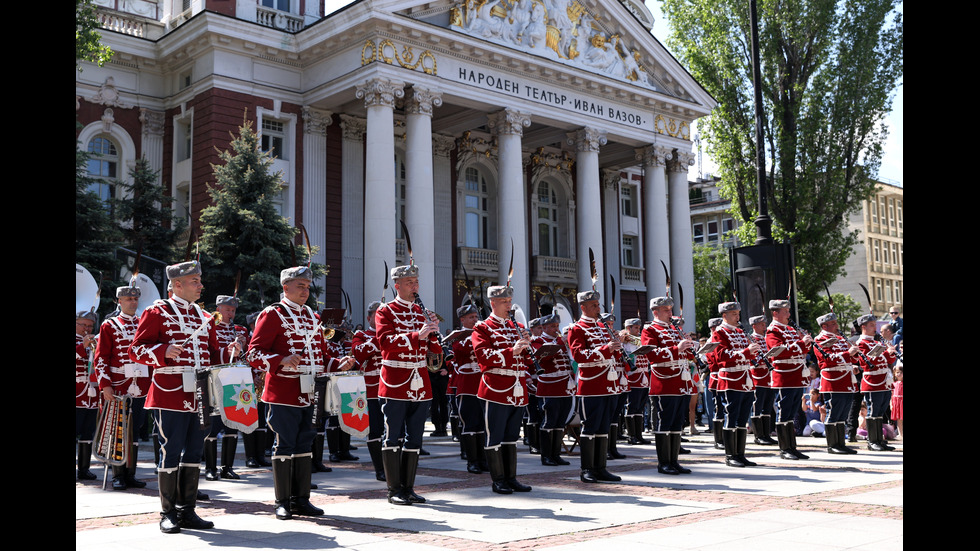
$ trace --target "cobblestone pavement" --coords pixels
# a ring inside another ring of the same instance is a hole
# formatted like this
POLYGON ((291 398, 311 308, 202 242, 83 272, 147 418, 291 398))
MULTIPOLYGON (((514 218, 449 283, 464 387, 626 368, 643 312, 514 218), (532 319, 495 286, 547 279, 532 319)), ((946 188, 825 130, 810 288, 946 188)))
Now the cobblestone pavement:
POLYGON ((100 480, 76 484, 76 549, 172 549, 175 542, 184 550, 220 547, 224 549, 388 549, 393 545, 410 549, 510 550, 529 549, 595 549, 598 543, 625 549, 785 549, 787 545, 814 544, 826 549, 903 549, 903 444, 898 440, 895 452, 870 452, 863 442, 848 444, 860 453, 848 456, 828 455, 823 438, 798 437, 799 448, 811 458, 805 461, 782 461, 774 446, 748 445, 747 455, 760 466, 740 469, 725 466, 723 452, 714 449, 709 433, 685 437, 690 454, 680 456, 682 464, 694 470, 690 475, 669 476, 657 473, 654 445, 630 446, 621 441, 618 450, 628 458, 608 461, 609 470, 623 477, 621 484, 581 484, 576 452, 565 456, 572 464, 565 467, 544 467, 520 445, 518 479, 534 488, 529 494, 493 495, 488 474, 470 475, 459 457, 459 446, 447 437, 427 438, 423 447, 432 454, 421 459, 416 489, 429 503, 407 507, 387 504, 384 483, 376 481, 363 441, 354 441, 360 462, 329 463, 334 472, 314 474, 313 503, 326 511, 323 517, 296 517, 291 521, 277 521, 272 513, 273 492, 270 469, 245 469, 240 445, 236 466, 242 480, 201 481, 201 489, 212 498, 198 503, 198 514, 216 523, 214 530, 165 535, 158 532, 159 505, 149 443, 141 443, 138 477, 149 484, 144 490, 102 491, 102 465, 92 465, 100 480))

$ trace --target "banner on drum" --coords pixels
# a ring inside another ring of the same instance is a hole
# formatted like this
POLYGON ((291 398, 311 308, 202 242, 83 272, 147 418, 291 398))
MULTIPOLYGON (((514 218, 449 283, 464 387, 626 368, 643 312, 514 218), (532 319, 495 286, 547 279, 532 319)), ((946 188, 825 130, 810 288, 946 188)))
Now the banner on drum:
POLYGON ((212 396, 216 402, 220 399, 219 403, 214 404, 215 408, 219 410, 223 423, 228 427, 247 433, 253 432, 258 426, 258 411, 254 385, 250 368, 244 367, 228 367, 214 370, 211 374, 212 384, 212 396))

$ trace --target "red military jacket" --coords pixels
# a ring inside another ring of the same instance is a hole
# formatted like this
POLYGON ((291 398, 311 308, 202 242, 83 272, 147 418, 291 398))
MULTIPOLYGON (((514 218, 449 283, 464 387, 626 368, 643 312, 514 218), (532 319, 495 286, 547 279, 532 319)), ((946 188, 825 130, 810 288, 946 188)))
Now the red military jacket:
POLYGON ((711 339, 719 344, 713 353, 718 368, 717 375, 718 382, 716 390, 723 391, 731 390, 747 392, 752 390, 752 384, 749 372, 754 355, 743 350, 749 346, 750 342, 742 329, 723 322, 716 330, 711 339))
POLYGON ((624 373, 620 356, 611 349, 611 339, 608 328, 596 319, 583 316, 568 329, 568 342, 572 358, 578 366, 578 385, 577 396, 600 396, 620 394, 628 390, 628 383, 624 373))
POLYGON ((351 351, 358 367, 364 376, 367 399, 377 399, 380 380, 381 366, 381 352, 377 342, 376 332, 372 329, 356 331, 352 341, 351 351))
MULTIPOLYGON (((749 370, 755 386, 761 388, 770 388, 771 384, 771 375, 768 365, 760 359, 757 365, 749 370)), ((770 349, 766 342, 766 336, 754 332, 749 335, 750 340, 760 346, 759 358, 761 357, 770 349)))
POLYGON ((473 351, 479 365, 482 376, 477 395, 481 398, 492 402, 519 407, 525 406, 528 400, 527 373, 530 352, 515 356, 513 349, 514 344, 521 338, 521 331, 510 321, 491 314, 489 318, 478 323, 471 336, 473 351))
POLYGON ((641 345, 651 345, 655 348, 646 355, 651 370, 650 385, 650 395, 667 396, 689 395, 692 390, 692 383, 690 379, 689 360, 693 359, 693 353, 678 351, 678 345, 683 339, 676 327, 671 324, 654 319, 652 323, 646 326, 641 335, 641 345))
POLYGON ((144 310, 137 327, 129 352, 130 360, 151 367, 151 384, 147 396, 145 408, 187 412, 197 411, 196 389, 192 386, 184 387, 184 373, 193 373, 211 367, 218 355, 218 342, 209 316, 197 305, 175 296, 169 299, 155 301, 152 306, 144 310), (165 355, 169 344, 183 345, 186 340, 203 325, 204 329, 186 344, 182 353, 175 359, 168 359, 165 355))
POLYGON ((378 395, 382 398, 407 401, 420 401, 431 400, 432 394, 430 381, 428 376, 426 358, 428 353, 438 354, 442 352, 436 333, 430 334, 427 340, 421 340, 419 333, 425 323, 425 315, 419 305, 397 298, 380 306, 377 311, 375 325, 378 340, 382 355, 382 363, 378 395))
POLYGON ((98 397, 95 391, 96 387, 95 372, 89 373, 88 369, 89 359, 89 351, 83 346, 83 337, 76 333, 76 408, 93 409, 98 409, 98 397))
POLYGON ((247 328, 240 325, 234 325, 230 323, 220 323, 215 325, 215 330, 220 348, 218 360, 217 364, 230 364, 237 363, 242 359, 238 357, 231 357, 228 347, 240 336, 244 338, 243 348, 247 348, 249 337, 247 328))
POLYGON ((132 344, 138 324, 138 318, 121 314, 105 320, 102 324, 99 333, 99 338, 94 357, 94 366, 99 390, 110 387, 115 396, 127 395, 137 398, 146 396, 149 389, 150 379, 147 366, 130 361, 129 349, 132 344))
POLYGON ((455 359, 456 371, 456 394, 477 396, 482 376, 478 362, 473 350, 472 333, 465 338, 458 340, 453 343, 453 354, 455 359))
POLYGON ((892 378, 888 376, 891 372, 891 367, 896 360, 896 356, 887 349, 875 358, 868 357, 867 353, 879 343, 874 337, 862 335, 856 343, 863 355, 858 358, 864 370, 861 383, 861 392, 889 391, 892 386, 892 378))
POLYGON ((773 364, 771 388, 795 388, 807 386, 808 369, 806 369, 806 357, 810 348, 804 343, 804 335, 791 326, 772 321, 767 330, 766 343, 770 349, 780 345, 786 346, 786 350, 769 360, 773 364))
POLYGON ((554 397, 567 397, 574 396, 576 389, 576 383, 568 348, 566 342, 560 337, 552 337, 545 333, 531 339, 531 346, 537 351, 546 344, 554 344, 560 347, 561 351, 553 355, 539 358, 538 362, 543 371, 538 374, 536 396, 545 398, 554 397))
POLYGON ((820 370, 821 381, 819 389, 821 393, 836 392, 853 393, 859 391, 855 374, 857 370, 856 361, 848 352, 851 346, 850 342, 843 336, 825 331, 821 331, 814 340, 815 346, 815 352, 820 370))
POLYGON ((255 329, 248 345, 247 359, 252 368, 266 373, 262 401, 267 403, 295 407, 307 407, 314 403, 314 386, 310 379, 308 388, 303 387, 301 375, 308 380, 309 376, 315 377, 324 373, 326 362, 330 361, 327 357, 327 350, 318 318, 310 307, 284 299, 264 309, 256 320, 255 329), (284 367, 281 361, 294 354, 302 354, 302 362, 294 368, 284 367))

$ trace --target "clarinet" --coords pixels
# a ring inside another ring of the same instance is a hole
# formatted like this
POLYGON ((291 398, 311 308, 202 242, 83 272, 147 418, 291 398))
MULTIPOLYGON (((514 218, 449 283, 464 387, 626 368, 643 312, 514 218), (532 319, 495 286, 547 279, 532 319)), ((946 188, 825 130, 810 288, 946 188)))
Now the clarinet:
MULTIPOLYGON (((544 371, 535 355, 528 349, 525 353, 531 361, 535 369, 535 375, 539 374, 544 371)), ((519 335, 523 338, 528 338, 528 336, 520 326, 516 320, 513 310, 509 310, 508 315, 519 335)))
MULTIPOLYGON (((424 306, 418 293, 414 293, 415 304, 419 305, 423 311, 424 315, 430 321, 432 321, 432 317, 429 310, 424 306)), ((436 335, 441 345, 443 338, 440 332, 437 331, 436 335)))

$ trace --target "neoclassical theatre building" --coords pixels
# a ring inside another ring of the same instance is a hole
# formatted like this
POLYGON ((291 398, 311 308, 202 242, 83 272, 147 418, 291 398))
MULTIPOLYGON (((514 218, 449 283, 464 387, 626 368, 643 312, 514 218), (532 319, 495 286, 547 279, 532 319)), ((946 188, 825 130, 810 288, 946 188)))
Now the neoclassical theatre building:
POLYGON ((85 63, 75 76, 79 147, 102 154, 90 171, 104 180, 99 192, 114 195, 112 179, 125 179, 134 160, 145 155, 192 225, 209 201, 212 167, 245 118, 253 121, 285 182, 277 201, 283 215, 306 228, 319 251, 316 261, 330 266, 320 303, 341 307, 341 288, 350 296, 356 323, 368 302, 381 299, 388 267, 408 261, 400 220, 405 222, 422 276, 420 294, 427 307, 443 315, 445 329, 456 323, 454 311, 469 291, 507 280, 512 265, 515 301, 530 319, 562 302, 576 316, 575 292, 595 286, 620 320, 646 312, 646 298, 665 293, 664 265, 669 268, 675 300, 682 285, 687 328, 694 328, 692 244, 688 187, 694 120, 709 113, 715 102, 651 33, 652 17, 640 0, 358 0, 328 15, 321 0, 99 0, 103 40, 116 54, 104 68, 85 63), (592 282, 589 251, 594 254, 598 280, 592 282))

